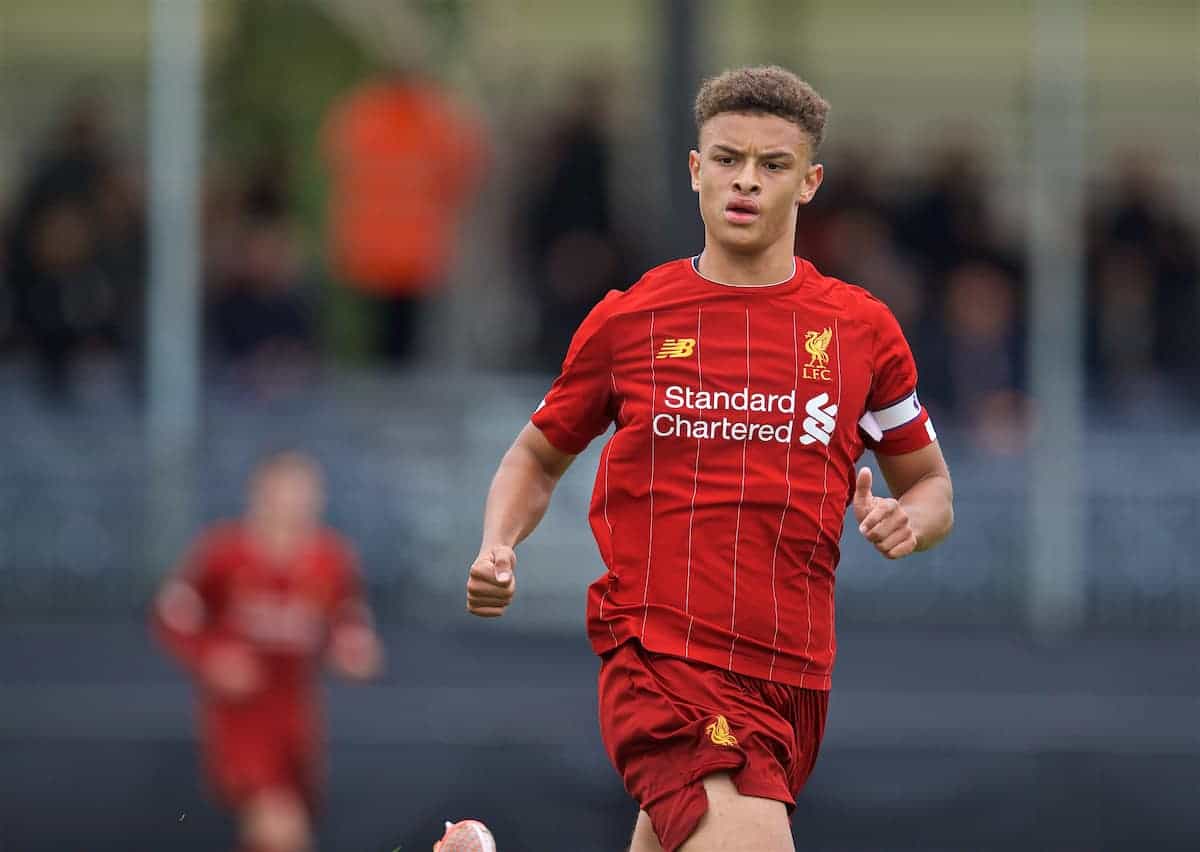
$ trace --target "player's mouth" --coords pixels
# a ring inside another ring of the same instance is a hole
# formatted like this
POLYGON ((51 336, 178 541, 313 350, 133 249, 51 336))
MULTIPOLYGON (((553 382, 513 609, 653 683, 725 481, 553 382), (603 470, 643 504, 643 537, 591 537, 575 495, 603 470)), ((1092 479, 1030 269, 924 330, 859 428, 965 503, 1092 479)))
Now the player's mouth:
POLYGON ((746 198, 733 198, 725 207, 724 214, 727 221, 734 224, 749 224, 757 219, 760 211, 758 203, 752 199, 746 198))

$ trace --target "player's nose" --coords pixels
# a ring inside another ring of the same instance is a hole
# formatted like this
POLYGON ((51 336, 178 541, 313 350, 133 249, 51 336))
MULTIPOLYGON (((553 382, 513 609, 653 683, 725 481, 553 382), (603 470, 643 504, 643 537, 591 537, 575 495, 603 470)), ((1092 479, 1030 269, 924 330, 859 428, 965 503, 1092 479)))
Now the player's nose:
POLYGON ((746 167, 734 177, 733 188, 738 193, 746 194, 757 193, 760 189, 760 184, 752 168, 746 167))

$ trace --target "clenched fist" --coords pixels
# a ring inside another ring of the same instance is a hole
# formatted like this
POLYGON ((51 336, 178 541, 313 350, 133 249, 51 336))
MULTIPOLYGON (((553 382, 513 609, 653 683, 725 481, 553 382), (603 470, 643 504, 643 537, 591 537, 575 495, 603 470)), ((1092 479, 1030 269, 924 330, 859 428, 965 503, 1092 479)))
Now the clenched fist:
POLYGON ((368 680, 379 674, 383 665, 383 648, 373 630, 361 625, 350 625, 340 627, 334 630, 329 644, 328 657, 331 667, 338 673, 345 677, 357 680, 368 680))
POLYGON ((481 553, 471 566, 467 586, 467 610, 475 615, 490 618, 501 616, 512 600, 515 590, 515 553, 511 547, 501 545, 490 548, 481 553))
POLYGON ((879 497, 872 494, 872 474, 870 468, 864 467, 859 470, 852 506, 861 533, 881 554, 890 559, 896 559, 912 554, 917 546, 917 537, 905 508, 896 499, 879 497))

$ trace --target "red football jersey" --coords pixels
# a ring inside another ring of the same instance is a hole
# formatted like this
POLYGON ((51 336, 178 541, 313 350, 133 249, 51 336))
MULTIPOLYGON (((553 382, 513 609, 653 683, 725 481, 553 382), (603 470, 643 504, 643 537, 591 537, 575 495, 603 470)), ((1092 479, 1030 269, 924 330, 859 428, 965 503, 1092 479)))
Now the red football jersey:
MULTIPOLYGON (((176 577, 169 581, 159 599, 155 615, 156 628, 170 649, 189 669, 197 670, 208 650, 218 643, 236 643, 252 651, 265 670, 267 683, 263 693, 250 704, 306 704, 313 687, 315 670, 331 631, 342 626, 369 623, 370 617, 361 593, 352 550, 338 534, 323 529, 285 565, 274 565, 240 523, 226 523, 215 527, 199 538, 176 577)), ((225 707, 230 712, 247 713, 245 705, 225 707)), ((221 702, 211 702, 215 709, 222 709, 221 702)))
POLYGON ((762 287, 729 287, 701 277, 693 260, 683 259, 653 269, 627 291, 610 293, 579 326, 558 377, 531 420, 563 452, 576 454, 615 421, 616 429, 600 457, 589 518, 607 573, 589 587, 588 634, 598 654, 634 637, 652 651, 689 658, 751 676, 828 690, 834 655, 834 578, 845 511, 854 491, 855 465, 865 447, 887 455, 912 452, 936 440, 932 425, 916 396, 917 368, 892 312, 866 291, 823 275, 801 258, 788 282, 762 287))

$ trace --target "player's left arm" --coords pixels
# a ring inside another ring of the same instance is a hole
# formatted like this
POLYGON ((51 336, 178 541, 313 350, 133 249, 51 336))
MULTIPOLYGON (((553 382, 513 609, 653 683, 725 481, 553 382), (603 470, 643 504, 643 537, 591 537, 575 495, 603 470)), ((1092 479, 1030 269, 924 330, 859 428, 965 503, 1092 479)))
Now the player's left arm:
POLYGON ((953 486, 947 466, 938 443, 934 441, 915 451, 894 455, 876 453, 876 460, 893 497, 882 497, 872 494, 872 471, 865 467, 859 471, 852 505, 860 531, 886 558, 895 559, 932 548, 948 535, 953 525, 953 486))
POLYGON ((327 654, 328 663, 335 672, 345 677, 357 680, 368 680, 380 675, 384 665, 384 652, 383 645, 374 627, 374 620, 364 593, 357 560, 351 548, 343 545, 338 559, 334 562, 338 567, 338 589, 332 609, 327 654))
POLYGON ((917 371, 914 356, 894 315, 883 303, 866 293, 861 304, 864 318, 875 327, 872 383, 864 415, 859 422, 866 446, 872 450, 893 497, 874 496, 870 468, 862 468, 857 476, 853 506, 860 531, 882 555, 892 560, 933 547, 948 535, 953 524, 953 491, 950 476, 931 421, 917 395, 917 371))

